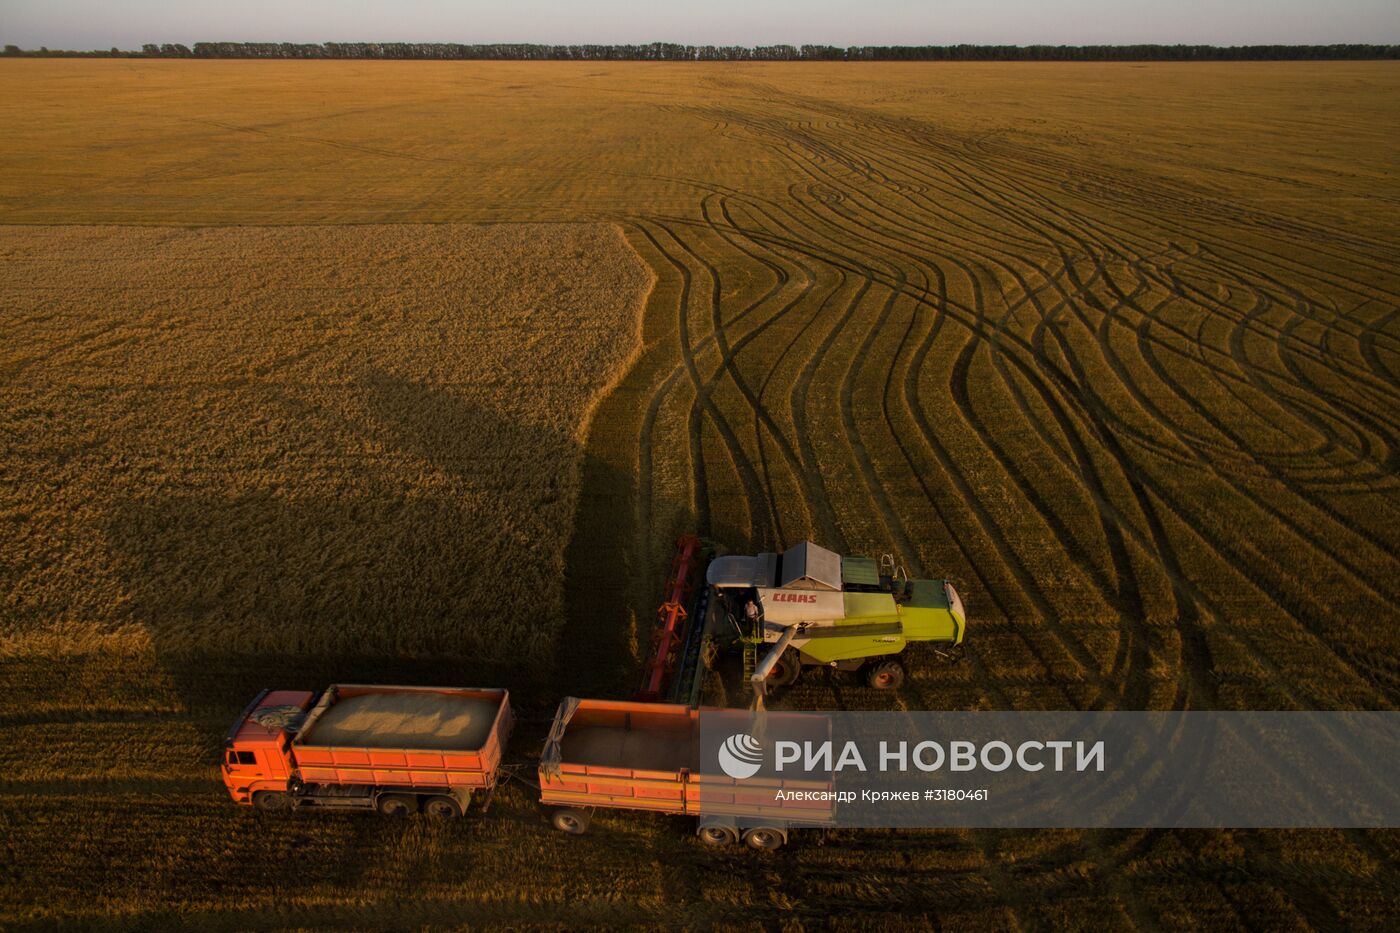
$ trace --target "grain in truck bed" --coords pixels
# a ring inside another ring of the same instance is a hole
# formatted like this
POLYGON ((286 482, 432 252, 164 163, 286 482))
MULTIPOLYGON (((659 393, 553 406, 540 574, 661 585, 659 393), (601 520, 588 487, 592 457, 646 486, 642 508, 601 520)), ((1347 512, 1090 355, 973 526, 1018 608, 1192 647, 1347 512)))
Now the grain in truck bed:
POLYGON ((620 725, 581 725, 569 729, 562 738, 561 746, 562 760, 575 764, 656 771, 676 771, 690 767, 695 741, 693 729, 668 732, 655 729, 638 729, 620 725))
POLYGON ((452 750, 478 749, 486 742, 500 705, 484 699, 429 692, 386 692, 344 697, 325 709, 299 741, 305 745, 452 750))

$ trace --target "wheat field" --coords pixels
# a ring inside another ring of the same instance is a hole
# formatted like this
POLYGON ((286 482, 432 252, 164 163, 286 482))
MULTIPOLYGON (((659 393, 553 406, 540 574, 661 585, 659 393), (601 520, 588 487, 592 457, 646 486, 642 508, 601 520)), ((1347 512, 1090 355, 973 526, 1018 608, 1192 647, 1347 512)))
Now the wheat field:
POLYGON ((205 652, 450 655, 551 660, 562 622, 564 553, 555 536, 576 512, 583 426, 594 403, 631 360, 650 275, 615 228, 599 224, 158 228, 128 227, 0 227, 4 307, 8 482, 0 505, 16 525, 4 563, 5 646, 14 655, 42 654, 60 641, 71 654, 127 645, 176 657, 205 652))
POLYGON ((0 810, 10 856, 0 906, 10 922, 225 928, 688 925, 1000 929, 1383 928, 1400 907, 1395 832, 814 832, 769 860, 701 850, 680 820, 608 814, 584 840, 554 837, 524 787, 512 786, 487 817, 451 826, 395 825, 354 817, 279 819, 235 811, 221 796, 213 761, 226 723, 257 688, 358 680, 504 684, 527 716, 545 715, 561 693, 625 696, 674 533, 693 528, 736 549, 781 546, 808 536, 841 550, 897 553, 910 570, 956 580, 971 614, 966 665, 916 664, 896 697, 817 674, 781 700, 806 708, 1394 708, 1400 697, 1397 433, 1400 429, 1400 138, 1392 132, 1400 75, 1393 63, 750 65, 146 61, 1 62, 0 285, 4 314, 5 605, 0 810), (257 315, 286 290, 292 319, 257 315))

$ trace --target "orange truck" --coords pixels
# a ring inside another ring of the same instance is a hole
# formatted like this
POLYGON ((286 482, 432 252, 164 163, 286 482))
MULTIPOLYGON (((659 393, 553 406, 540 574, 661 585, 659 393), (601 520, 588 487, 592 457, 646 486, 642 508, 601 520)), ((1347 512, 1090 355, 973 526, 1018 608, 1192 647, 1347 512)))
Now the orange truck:
POLYGON ((479 794, 485 810, 495 789, 504 749, 514 723, 508 693, 505 689, 350 685, 332 685, 318 696, 308 691, 263 691, 251 702, 227 733, 222 768, 223 779, 234 802, 270 811, 296 808, 359 809, 395 816, 421 812, 436 817, 459 817, 479 794))
MULTIPOLYGON (((770 778, 753 778, 739 781, 698 765, 699 717, 705 711, 685 705, 567 698, 559 706, 539 764, 540 802, 555 808, 550 819, 556 829, 577 835, 586 831, 596 808, 627 809, 693 816, 697 819, 696 833, 702 842, 719 847, 741 841, 755 850, 777 849, 787 842, 790 827, 830 825, 834 816, 829 783, 770 778), (782 790, 799 799, 778 801, 782 790)), ((829 737, 829 727, 817 721, 812 727, 828 731, 814 738, 829 737)))

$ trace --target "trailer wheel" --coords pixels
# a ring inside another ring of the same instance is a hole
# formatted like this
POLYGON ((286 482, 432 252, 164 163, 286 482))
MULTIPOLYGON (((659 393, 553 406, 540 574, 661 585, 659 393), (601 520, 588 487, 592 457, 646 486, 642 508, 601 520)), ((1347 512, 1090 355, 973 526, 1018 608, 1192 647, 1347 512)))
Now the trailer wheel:
POLYGON ((899 688, 903 684, 905 673, 903 667, 898 660, 888 660, 873 664, 868 668, 866 678, 868 686, 875 689, 884 690, 891 690, 899 688))
POLYGON ((562 808, 554 811, 551 820, 552 824, 556 829, 569 834, 578 835, 583 834, 587 830, 591 820, 591 814, 582 810, 571 808, 562 808))
POLYGON ((267 812, 281 811, 289 807, 290 801, 285 793, 274 791, 258 791, 253 794, 252 803, 257 809, 267 812))
POLYGON ((702 842, 708 846, 719 847, 730 845, 738 841, 739 837, 737 829, 732 826, 716 823, 712 823, 701 826, 697 831, 697 835, 702 842))
POLYGON ((755 827, 745 831, 742 838, 744 843, 754 850, 765 851, 771 851, 779 848, 785 843, 785 838, 782 832, 774 828, 768 827, 755 827))
POLYGON ((383 816, 396 818, 408 816, 417 812, 417 800, 406 795, 390 794, 380 797, 376 806, 378 813, 383 816))
POLYGON ((454 798, 447 796, 434 796, 427 799, 423 804, 423 812, 428 816, 439 819, 452 819, 462 816, 462 808, 454 798))

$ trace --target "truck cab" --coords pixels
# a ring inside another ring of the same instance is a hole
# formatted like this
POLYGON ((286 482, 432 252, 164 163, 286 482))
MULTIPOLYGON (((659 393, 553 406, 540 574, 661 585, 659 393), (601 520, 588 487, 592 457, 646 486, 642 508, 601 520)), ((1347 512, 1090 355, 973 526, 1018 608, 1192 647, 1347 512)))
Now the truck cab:
POLYGON ((263 690, 249 705, 235 722, 225 737, 221 774, 230 795, 235 803, 258 805, 263 800, 280 805, 294 769, 290 745, 295 733, 295 722, 310 709, 315 694, 307 691, 281 691, 263 690))

